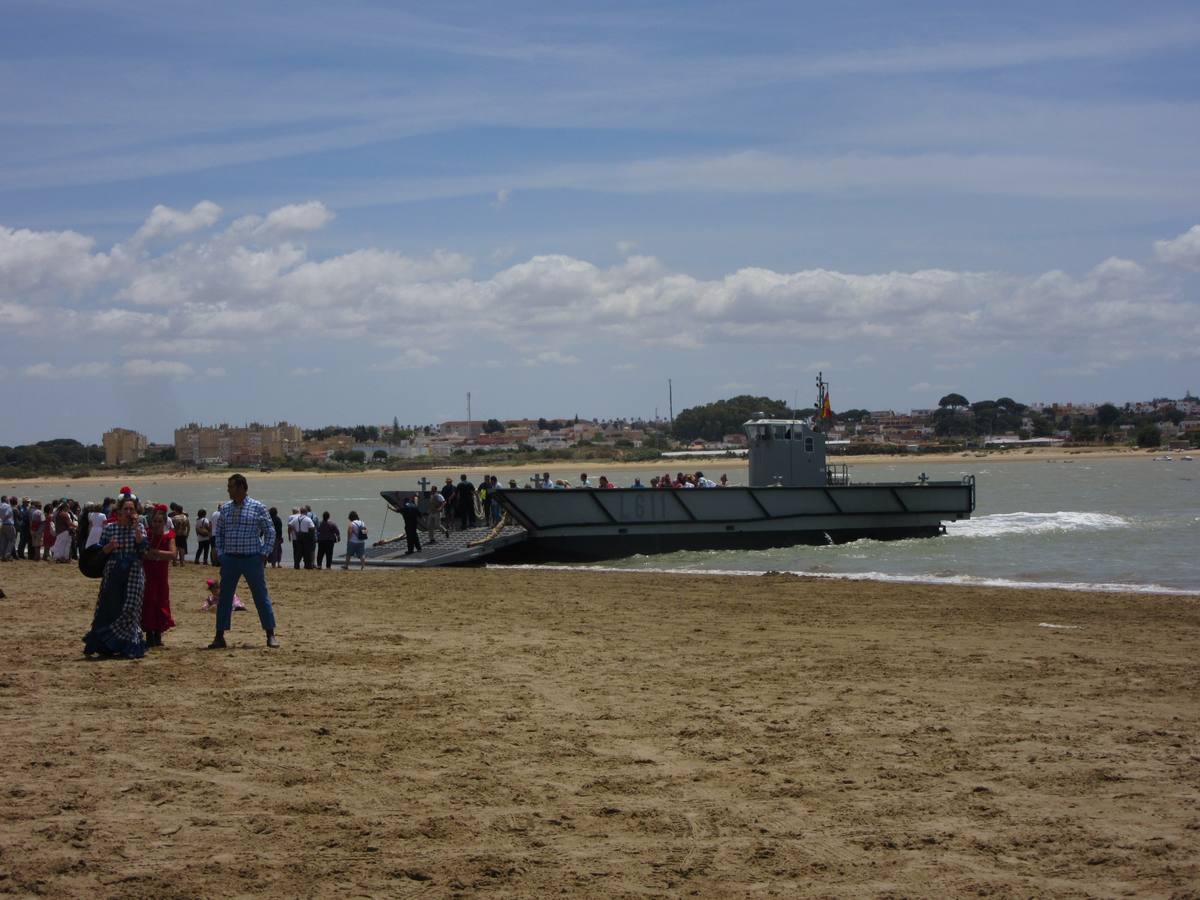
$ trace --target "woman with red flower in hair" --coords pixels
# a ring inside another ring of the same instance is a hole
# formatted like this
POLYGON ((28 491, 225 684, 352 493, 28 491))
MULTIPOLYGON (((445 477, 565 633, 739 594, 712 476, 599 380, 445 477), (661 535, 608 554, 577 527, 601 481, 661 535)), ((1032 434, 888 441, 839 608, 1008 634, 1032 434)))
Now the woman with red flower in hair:
POLYGON ((174 626, 170 608, 169 587, 169 570, 171 562, 176 558, 175 533, 169 520, 168 507, 164 504, 155 504, 150 514, 148 533, 148 546, 142 561, 145 574, 145 585, 141 618, 142 627, 146 632, 146 647, 162 647, 162 633, 174 626))

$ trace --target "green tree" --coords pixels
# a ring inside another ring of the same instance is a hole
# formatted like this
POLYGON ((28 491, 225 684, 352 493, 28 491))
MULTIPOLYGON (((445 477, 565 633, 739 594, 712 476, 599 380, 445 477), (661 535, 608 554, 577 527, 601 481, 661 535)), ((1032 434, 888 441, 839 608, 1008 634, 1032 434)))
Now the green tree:
POLYGON ((483 431, 488 434, 501 433, 505 432, 506 430, 503 424, 498 420, 494 418, 489 418, 484 425, 483 431))
POLYGON ((1104 403, 1097 409, 1096 420, 1101 432, 1109 432, 1121 417, 1121 411, 1114 405, 1110 403, 1104 403))
POLYGON ((1096 436, 1096 428, 1081 417, 1076 417, 1076 421, 1071 425, 1071 438, 1073 442, 1080 443, 1089 443, 1095 440, 1096 436))
POLYGON ((1033 424, 1032 434, 1036 437, 1048 437, 1053 434, 1053 420, 1042 414, 1034 411, 1030 416, 1033 424))
POLYGON ((792 415, 786 402, 747 395, 742 395, 732 398, 683 410, 674 419, 673 434, 678 440, 689 441, 697 439, 717 441, 727 434, 740 431, 743 424, 758 413, 762 413, 771 418, 788 418, 792 415))
POLYGON ((1142 448, 1152 448, 1161 446, 1162 438, 1161 431, 1158 426, 1152 423, 1145 423, 1137 430, 1135 438, 1137 445, 1142 448))
POLYGON ((969 404, 967 400, 963 395, 956 393, 951 393, 944 396, 940 399, 938 404, 940 408, 945 409, 949 408, 955 410, 968 408, 969 404))
POLYGON ((865 409, 849 409, 834 414, 835 421, 846 423, 859 423, 870 420, 870 412, 865 409))

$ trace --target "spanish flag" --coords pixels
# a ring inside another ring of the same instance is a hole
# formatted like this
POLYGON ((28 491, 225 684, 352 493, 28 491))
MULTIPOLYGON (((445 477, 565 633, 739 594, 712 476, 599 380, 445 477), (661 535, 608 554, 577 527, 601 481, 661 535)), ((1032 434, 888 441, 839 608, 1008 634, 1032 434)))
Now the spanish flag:
POLYGON ((828 419, 833 417, 828 393, 826 393, 824 397, 821 412, 821 419, 828 419))

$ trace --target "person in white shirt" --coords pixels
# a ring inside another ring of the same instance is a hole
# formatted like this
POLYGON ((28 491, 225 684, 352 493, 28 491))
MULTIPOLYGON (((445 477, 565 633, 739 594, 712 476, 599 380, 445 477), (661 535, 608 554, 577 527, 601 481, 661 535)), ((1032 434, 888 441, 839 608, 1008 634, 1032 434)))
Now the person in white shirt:
POLYGON ((293 507, 290 515, 287 520, 287 525, 288 539, 292 546, 294 567, 298 569, 300 567, 301 553, 299 543, 297 524, 301 514, 299 507, 293 507))
POLYGON ((214 539, 210 541, 210 551, 211 565, 218 568, 220 565, 219 555, 215 539, 215 535, 219 524, 221 515, 220 510, 220 505, 218 504, 209 517, 210 525, 214 539))
POLYGON ((368 537, 366 524, 359 517, 357 511, 350 511, 349 516, 349 524, 347 530, 347 537, 346 556, 342 569, 349 569, 350 563, 353 556, 358 556, 360 560, 360 571, 365 567, 365 550, 368 537))
POLYGON ((16 505, 16 498, 12 496, 11 501, 0 495, 0 561, 7 561, 15 556, 15 550, 17 539, 17 533, 14 509, 16 505))
POLYGON ((85 548, 101 543, 102 534, 107 518, 98 504, 90 503, 86 508, 88 527, 87 538, 85 544, 85 548))
POLYGON ((212 530, 212 521, 207 515, 206 510, 202 508, 197 511, 197 518, 194 524, 197 538, 197 545, 194 560, 196 564, 209 564, 212 530))
POLYGON ((316 544, 316 524, 311 515, 311 507, 305 506, 301 508, 301 512, 296 525, 298 541, 301 551, 301 557, 305 569, 313 570, 316 544))

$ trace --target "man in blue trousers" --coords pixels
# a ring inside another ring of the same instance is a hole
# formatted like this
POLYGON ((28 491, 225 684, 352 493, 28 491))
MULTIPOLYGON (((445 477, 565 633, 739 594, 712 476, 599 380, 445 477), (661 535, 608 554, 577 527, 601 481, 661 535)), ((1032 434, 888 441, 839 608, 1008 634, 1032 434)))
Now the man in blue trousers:
POLYGON ((239 473, 228 478, 227 487, 230 501, 221 506, 212 537, 213 545, 220 558, 220 594, 217 612, 216 635, 208 649, 221 649, 227 647, 223 633, 231 627, 233 597, 240 579, 244 576, 251 591, 269 649, 281 646, 275 636, 275 620, 265 577, 265 562, 274 545, 275 531, 269 512, 262 503, 247 496, 248 486, 246 478, 239 473))

